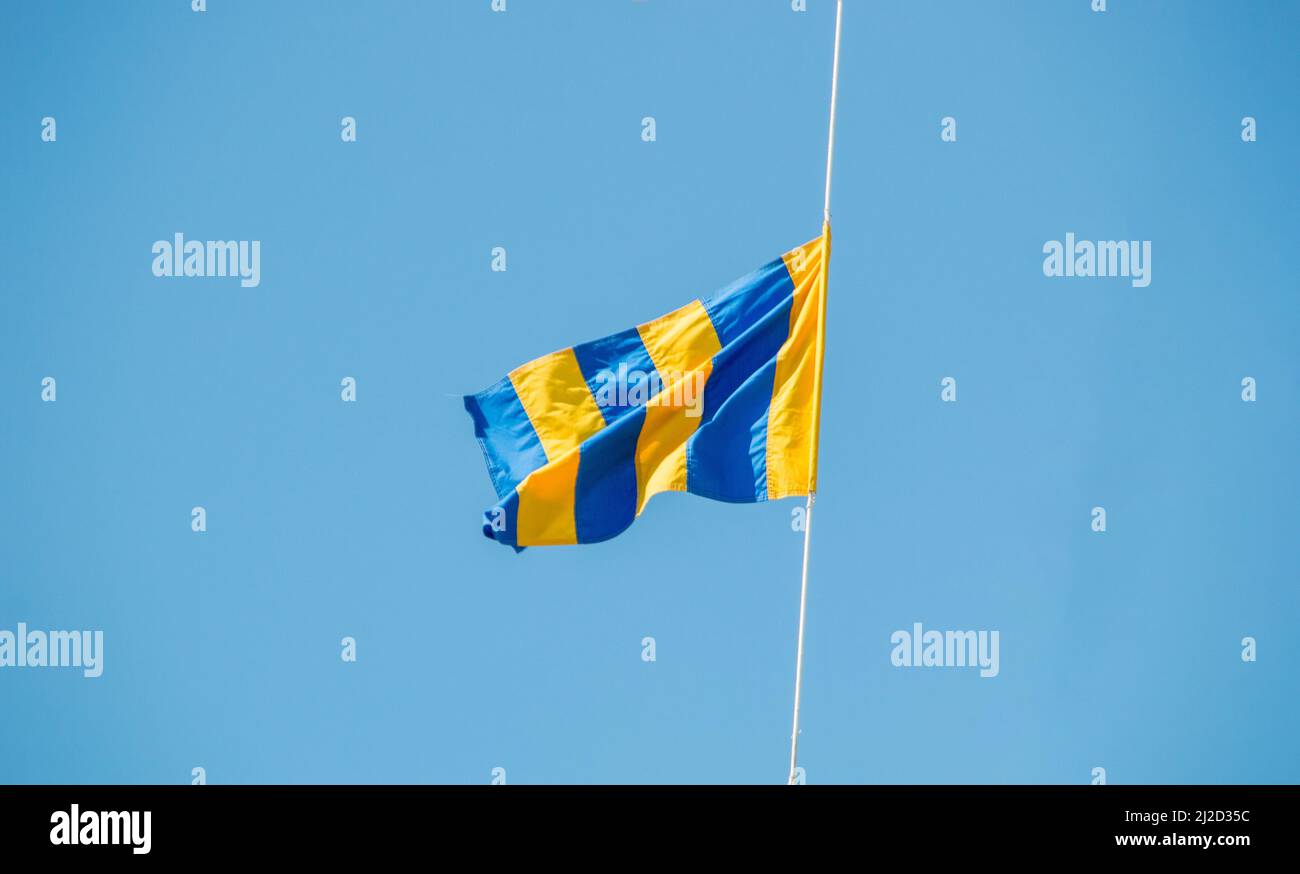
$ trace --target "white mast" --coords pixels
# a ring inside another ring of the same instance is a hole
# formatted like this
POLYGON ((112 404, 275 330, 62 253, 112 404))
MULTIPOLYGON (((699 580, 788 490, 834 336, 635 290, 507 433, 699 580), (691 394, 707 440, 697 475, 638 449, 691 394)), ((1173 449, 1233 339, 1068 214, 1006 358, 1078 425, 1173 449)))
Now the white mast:
MULTIPOLYGON (((792 785, 796 782, 797 762, 806 608, 808 584, 808 568, 813 510, 816 495, 814 483, 808 494, 806 507, 799 618, 790 765, 787 783, 792 785)), ((837 0, 835 39, 833 62, 824 208, 824 223, 828 228, 830 220, 830 203, 834 145, 842 12, 843 0, 837 0)), ((828 258, 828 253, 823 249, 823 259, 828 258)), ((818 390, 816 403, 820 404, 820 394, 818 390)), ((824 272, 828 265, 824 262, 822 268, 824 272)), ((817 439, 817 427, 812 438, 817 439)), ((818 355, 822 355, 822 350, 818 348, 818 355)), ((817 376, 820 380, 820 367, 817 376)))

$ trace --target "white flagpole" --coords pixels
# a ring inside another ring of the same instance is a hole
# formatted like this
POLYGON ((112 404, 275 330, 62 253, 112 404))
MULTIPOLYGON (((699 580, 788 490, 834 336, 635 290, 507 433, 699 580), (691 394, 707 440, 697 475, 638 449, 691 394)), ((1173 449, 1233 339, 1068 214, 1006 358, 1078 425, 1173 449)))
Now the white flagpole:
MULTIPOLYGON (((796 784, 802 673, 803 663, 806 607, 808 584, 808 568, 813 510, 816 494, 814 485, 807 497, 805 523, 797 649, 796 669, 790 763, 788 785, 796 784)), ((835 39, 833 63, 824 209, 824 222, 829 226, 831 185, 833 161, 841 27, 843 0, 837 0, 835 39)), ((828 266, 823 264, 822 270, 828 266)))
POLYGON ((843 0, 837 0, 835 42, 833 64, 827 162, 824 208, 824 221, 830 223, 830 202, 835 132, 836 109, 842 10, 843 0))

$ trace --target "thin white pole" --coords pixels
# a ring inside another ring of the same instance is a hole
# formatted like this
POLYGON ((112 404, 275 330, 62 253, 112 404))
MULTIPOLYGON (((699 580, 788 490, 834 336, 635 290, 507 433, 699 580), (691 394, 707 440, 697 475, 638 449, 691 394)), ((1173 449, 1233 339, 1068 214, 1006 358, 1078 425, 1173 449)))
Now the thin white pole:
MULTIPOLYGON (((796 669, 790 763, 787 783, 792 785, 796 783, 800 711, 809 561, 812 521, 816 493, 815 485, 809 490, 806 506, 799 617, 797 644, 796 669)), ((829 226, 830 218, 830 200, 835 134, 835 125, 843 0, 837 0, 835 39, 833 63, 824 212, 824 222, 829 226)), ((822 269, 826 269, 828 265, 823 262, 822 269)))
POLYGON ((830 202, 835 133, 837 90, 840 52, 840 40, 843 0, 837 1, 835 40, 833 63, 829 129, 824 209, 824 221, 830 223, 830 202))
POLYGON ((792 737, 788 785, 794 785, 796 781, 801 691, 808 575, 808 566, 812 515, 816 492, 810 491, 806 502, 805 528, 799 618, 792 737))

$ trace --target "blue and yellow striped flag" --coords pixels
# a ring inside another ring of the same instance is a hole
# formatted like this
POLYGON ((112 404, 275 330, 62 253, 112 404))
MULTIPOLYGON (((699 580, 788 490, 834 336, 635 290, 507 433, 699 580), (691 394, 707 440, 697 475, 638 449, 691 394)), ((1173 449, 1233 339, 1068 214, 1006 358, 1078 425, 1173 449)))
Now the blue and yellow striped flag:
POLYGON ((500 502, 485 513, 484 534, 513 547, 600 542, 623 532, 642 511, 650 497, 662 491, 683 491, 720 501, 750 503, 816 491, 817 442, 830 229, 825 225, 821 236, 750 273, 714 295, 623 332, 548 354, 521 366, 487 390, 464 398, 500 502))

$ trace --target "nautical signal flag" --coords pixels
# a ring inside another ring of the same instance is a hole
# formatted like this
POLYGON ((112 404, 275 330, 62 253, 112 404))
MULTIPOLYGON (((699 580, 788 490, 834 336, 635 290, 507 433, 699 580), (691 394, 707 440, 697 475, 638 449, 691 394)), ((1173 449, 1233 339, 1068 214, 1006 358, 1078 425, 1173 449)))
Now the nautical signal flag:
POLYGON ((662 491, 681 491, 725 502, 750 503, 815 492, 822 356, 830 230, 824 224, 822 235, 739 279, 717 293, 634 328, 548 354, 519 367, 490 388, 464 398, 499 501, 484 514, 484 534, 511 547, 594 543, 612 538, 630 526, 652 496, 662 491))

